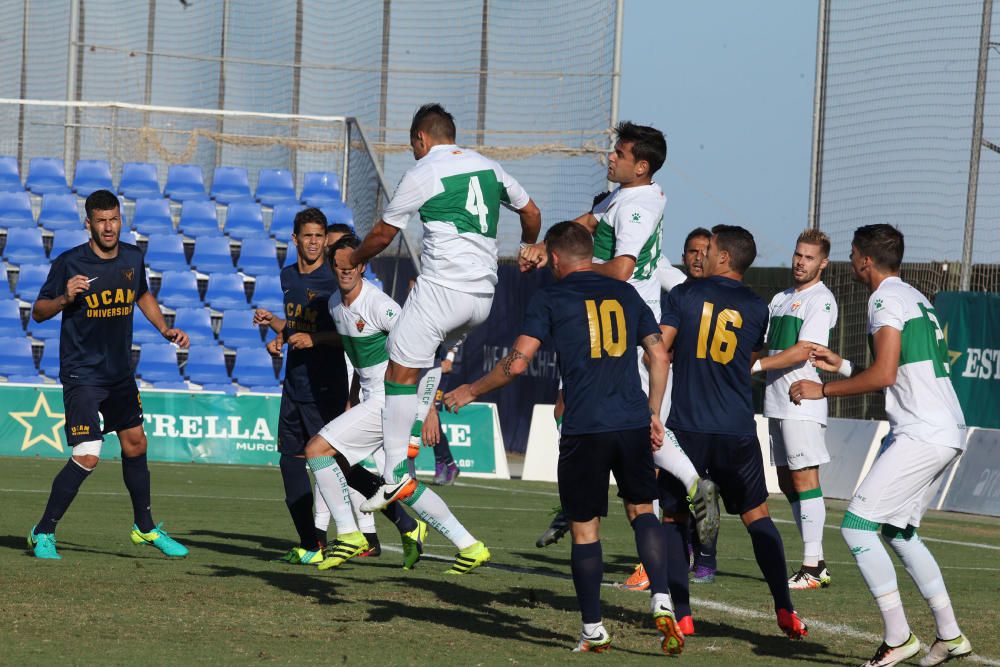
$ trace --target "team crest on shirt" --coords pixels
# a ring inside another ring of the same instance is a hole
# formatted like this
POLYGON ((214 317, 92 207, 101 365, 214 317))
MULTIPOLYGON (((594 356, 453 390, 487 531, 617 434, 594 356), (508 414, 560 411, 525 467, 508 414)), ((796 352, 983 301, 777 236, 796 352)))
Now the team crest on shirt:
POLYGON ((312 290, 308 289, 306 290, 307 300, 310 302, 314 300, 318 295, 317 291, 312 290))
POLYGON ((798 300, 792 303, 790 308, 792 312, 794 312, 799 308, 803 305, 802 304, 801 300, 798 300))
POLYGON ((363 318, 359 318, 356 322, 355 325, 357 329, 357 330, 360 334, 364 329, 366 325, 366 323, 363 318))
POLYGON ((122 275, 124 279, 128 282, 132 281, 134 277, 134 269, 130 269, 122 270, 122 275))

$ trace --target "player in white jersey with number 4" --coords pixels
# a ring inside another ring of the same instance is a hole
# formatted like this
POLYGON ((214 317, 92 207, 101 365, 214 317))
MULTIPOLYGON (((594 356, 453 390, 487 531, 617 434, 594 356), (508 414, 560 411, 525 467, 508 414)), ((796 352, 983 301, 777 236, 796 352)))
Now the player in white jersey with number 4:
POLYGON ((840 529, 882 614, 885 640, 864 667, 890 667, 918 654, 922 645, 909 628, 898 589, 894 566, 878 535, 879 530, 900 559, 929 606, 935 619, 937 638, 919 664, 926 667, 971 654, 971 645, 959 628, 938 564, 916 532, 946 468, 965 448, 966 427, 959 402, 951 383, 947 344, 930 301, 898 277, 904 249, 903 235, 891 225, 877 224, 857 228, 852 242, 851 263, 855 277, 872 291, 868 305, 868 331, 873 341, 874 357, 872 367, 856 373, 851 364, 823 346, 814 346, 815 364, 823 370, 836 371, 850 378, 824 384, 808 380, 795 381, 788 391, 793 403, 885 390, 885 408, 894 441, 875 462, 851 499, 840 529))
MULTIPOLYGON (((386 396, 384 379, 389 359, 386 343, 402 320, 398 304, 374 285, 363 279, 364 265, 352 266, 349 255, 361 244, 355 237, 347 237, 337 242, 330 251, 341 296, 339 303, 331 300, 330 313, 347 353, 359 376, 362 402, 327 424, 306 445, 306 458, 337 528, 337 538, 327 550, 328 557, 318 566, 321 570, 339 566, 369 548, 365 536, 358 529, 351 506, 346 471, 363 461, 383 447, 382 415, 386 396)), ((420 482, 415 482, 415 490, 401 500, 416 511, 426 523, 419 523, 414 531, 404 535, 404 569, 411 569, 419 557, 428 523, 460 549, 449 574, 464 574, 490 559, 490 551, 466 530, 439 496, 420 482)))
POLYGON ((764 414, 768 419, 772 464, 777 467, 779 488, 789 500, 794 518, 804 545, 804 553, 801 567, 789 580, 789 588, 799 590, 824 588, 830 585, 831 578, 824 559, 823 538, 826 510, 819 477, 819 467, 831 460, 826 447, 827 400, 823 399, 795 405, 788 399, 788 390, 792 383, 801 379, 819 381, 818 373, 809 360, 811 343, 827 346, 838 315, 837 305, 833 293, 822 283, 822 272, 827 267, 830 248, 829 238, 822 231, 810 229, 799 234, 792 259, 793 286, 775 295, 770 303, 767 338, 768 355, 757 360, 751 372, 766 371, 764 414))
POLYGON ((484 322, 490 313, 497 277, 497 234, 501 204, 515 210, 520 217, 522 245, 534 243, 540 230, 541 214, 524 189, 495 162, 455 144, 456 131, 453 117, 438 104, 426 104, 416 111, 410 127, 410 141, 417 163, 405 173, 382 217, 349 259, 354 266, 365 263, 386 248, 417 213, 424 226, 421 259, 421 273, 399 316, 399 324, 388 339, 389 361, 385 377, 386 402, 383 417, 386 458, 384 473, 385 485, 361 509, 372 512, 414 492, 418 483, 407 473, 406 459, 410 435, 418 407, 417 384, 421 369, 433 367, 436 348, 444 341, 455 342, 470 329, 484 322))

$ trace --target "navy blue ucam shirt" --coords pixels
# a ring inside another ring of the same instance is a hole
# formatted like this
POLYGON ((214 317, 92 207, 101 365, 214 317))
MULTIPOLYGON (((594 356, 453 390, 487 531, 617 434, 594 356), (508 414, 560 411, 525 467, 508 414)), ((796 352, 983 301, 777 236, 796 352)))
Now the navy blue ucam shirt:
POLYGON ((589 271, 574 272, 535 293, 529 303, 520 333, 540 340, 553 339, 564 387, 565 409, 561 432, 565 435, 579 435, 648 427, 650 423, 648 400, 642 389, 638 371, 637 345, 647 336, 660 333, 653 313, 630 284, 589 271))
POLYGON ((47 278, 38 295, 38 299, 55 299, 65 293, 67 280, 81 274, 91 280, 87 290, 78 295, 62 312, 60 339, 60 380, 63 384, 99 386, 113 385, 133 377, 131 366, 131 351, 135 302, 149 290, 141 251, 137 246, 119 242, 118 256, 104 260, 94 253, 88 242, 64 252, 52 262, 47 278))
POLYGON ((666 425, 670 429, 715 434, 750 435, 756 433, 751 392, 751 354, 762 349, 768 318, 768 307, 752 290, 741 282, 721 276, 686 281, 670 290, 661 318, 662 324, 676 328, 671 371, 674 375, 671 409, 666 425))
MULTIPOLYGON (((295 333, 318 333, 335 331, 335 326, 329 312, 328 302, 331 297, 340 299, 335 277, 329 265, 324 261, 317 269, 307 274, 301 274, 296 262, 283 268, 280 274, 280 282, 284 297, 284 312, 282 316, 286 322, 283 334, 285 342, 295 333)), ((298 350, 288 347, 283 392, 291 399, 302 402, 312 402, 321 399, 347 400, 347 386, 346 369, 343 350, 322 344, 308 349, 298 350)))

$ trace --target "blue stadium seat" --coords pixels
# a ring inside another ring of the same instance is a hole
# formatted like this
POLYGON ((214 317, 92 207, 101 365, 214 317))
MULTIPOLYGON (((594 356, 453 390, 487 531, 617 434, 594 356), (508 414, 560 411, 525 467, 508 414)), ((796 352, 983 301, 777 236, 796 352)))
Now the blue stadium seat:
POLYGON ((353 209, 343 204, 336 204, 320 208, 326 217, 328 225, 338 223, 347 225, 354 229, 353 209))
POLYGON ((293 231, 295 215, 305 207, 298 204, 280 204, 274 208, 272 219, 268 231, 269 235, 273 238, 279 241, 288 241, 293 231))
POLYGON ((163 383, 176 383, 183 382, 177 362, 176 348, 171 343, 163 342, 161 343, 151 343, 141 346, 140 356, 136 372, 144 381, 156 384, 163 383))
POLYGON ((141 198, 136 200, 133 215, 132 226, 136 231, 145 236, 156 234, 171 234, 175 233, 169 201, 162 198, 141 198))
POLYGON ((13 191, 23 191, 23 184, 21 183, 18 163, 16 157, 10 156, 0 156, 0 192, 13 191))
POLYGON ((40 323, 29 316, 27 326, 29 335, 36 339, 47 341, 52 340, 58 342, 60 337, 61 325, 61 313, 57 313, 57 315, 40 323))
POLYGON ((84 224, 77 203, 77 195, 69 194, 53 194, 43 195, 41 209, 38 219, 38 224, 50 231, 76 229, 84 229, 84 224))
POLYGON ((256 200, 264 205, 274 207, 280 204, 287 204, 298 203, 293 177, 291 171, 280 169, 260 169, 258 176, 258 180, 255 195, 256 200))
POLYGON ((254 307, 258 308, 262 308, 271 312, 279 314, 283 312, 284 303, 283 305, 284 297, 280 283, 280 276, 276 273, 268 273, 256 277, 256 283, 252 300, 254 307))
POLYGON ((95 191, 104 189, 113 192, 115 192, 109 162, 102 160, 78 160, 76 164, 75 173, 73 181, 73 189, 80 197, 86 197, 95 191))
POLYGON ((155 271, 165 271, 169 270, 184 271, 189 269, 184 250, 183 237, 173 233, 166 234, 149 234, 145 259, 146 264, 155 271))
MULTIPOLYGON (((120 233, 119 240, 120 242, 127 243, 133 245, 137 245, 137 240, 135 234, 132 230, 123 229, 120 233)), ((54 255, 50 255, 50 257, 54 255)))
POLYGON ((225 233, 231 237, 243 241, 255 238, 265 238, 266 234, 263 224, 263 218, 261 205, 253 201, 246 200, 230 203, 227 208, 225 227, 225 233))
POLYGON ((27 229, 21 228, 8 229, 6 243, 3 254, 4 259, 15 264, 28 263, 42 263, 47 261, 40 229, 36 227, 27 229))
POLYGON ((159 186, 156 166, 149 163, 129 162, 123 164, 121 178, 119 185, 119 192, 125 197, 132 200, 148 198, 162 198, 163 194, 159 186))
POLYGON ((212 273, 209 278, 208 288, 205 297, 205 302, 212 308, 216 310, 244 309, 248 308, 249 304, 246 297, 243 278, 234 272, 232 273, 212 273))
POLYGON ((287 250, 286 255, 284 262, 282 266, 289 266, 293 264, 297 261, 297 247, 293 243, 289 242, 287 246, 287 250))
POLYGON ((213 344, 199 349, 196 354, 189 355, 188 360, 184 369, 184 373, 189 380, 200 385, 221 385, 232 384, 227 372, 223 347, 213 344))
POLYGON ((278 385, 271 356, 262 346, 237 348, 235 363, 233 370, 233 377, 239 384, 252 388, 262 388, 266 390, 274 390, 278 385))
POLYGON ((46 341, 39 365, 39 369, 47 378, 58 379, 60 366, 59 357, 59 345, 57 340, 46 341))
POLYGON ((210 314, 208 310, 200 305, 196 307, 185 307, 177 308, 175 317, 174 326, 185 331, 189 336, 192 345, 202 346, 215 345, 216 343, 214 332, 212 328, 210 314))
POLYGON ((202 169, 199 165, 187 164, 181 165, 171 165, 168 169, 167 181, 164 190, 164 194, 171 199, 177 201, 185 201, 189 199, 207 199, 202 169))
POLYGON ((13 293, 10 288, 10 283, 8 279, 8 273, 6 267, 3 263, 0 263, 0 300, 8 300, 13 298, 13 293))
POLYGON ((248 174, 246 169, 238 167, 223 167, 215 167, 211 192, 211 197, 220 203, 227 204, 237 201, 251 199, 251 194, 248 179, 248 174))
POLYGON ((194 252, 191 262, 192 266, 202 273, 212 273, 217 272, 230 273, 235 270, 230 247, 230 240, 223 236, 203 236, 196 239, 194 252))
POLYGON ((37 378, 38 372, 34 362, 31 343, 23 334, 19 337, 13 338, 5 341, 4 345, 0 347, 0 372, 10 381, 22 381, 29 378, 33 379, 37 378), (16 380, 13 376, 22 376, 16 380))
POLYGON ((36 225, 32 210, 30 197, 27 192, 23 191, 0 192, 0 228, 34 228, 36 225))
POLYGON ((339 180, 337 174, 330 172, 307 172, 304 177, 303 189, 300 197, 300 201, 310 207, 320 207, 327 206, 341 202, 339 180))
POLYGON ((148 343, 161 343, 166 341, 158 330, 153 325, 141 312, 136 312, 133 317, 133 344, 144 345, 148 343))
POLYGON ((243 240, 238 263, 240 270, 249 275, 256 276, 263 274, 275 273, 279 268, 277 258, 275 241, 267 236, 250 238, 243 240))
POLYGON ((62 159, 52 158, 32 158, 29 163, 29 172, 25 184, 26 189, 38 195, 53 193, 69 193, 70 189, 67 184, 66 179, 65 166, 62 159))
POLYGON ((183 202, 179 223, 180 232, 189 237, 214 236, 221 234, 219 226, 215 202, 207 199, 189 199, 183 202))
MULTIPOLYGON (((14 300, 8 299, 6 300, 0 300, 0 335, 6 340, 24 337, 25 333, 20 313, 19 304, 14 300)), ((0 345, 0 350, 4 347, 0 345)))
POLYGON ((20 299, 33 303, 37 298, 38 293, 45 282, 47 278, 50 266, 47 262, 44 264, 21 264, 19 267, 19 274, 17 283, 15 288, 15 292, 20 299))
POLYGON ((157 299, 160 303, 172 308, 195 305, 199 303, 199 297, 196 274, 189 270, 169 270, 163 272, 157 299))
POLYGON ((248 308, 241 310, 228 310, 224 312, 222 324, 219 333, 219 338, 226 347, 233 348, 259 346, 263 344, 260 327, 253 325, 253 310, 248 308))

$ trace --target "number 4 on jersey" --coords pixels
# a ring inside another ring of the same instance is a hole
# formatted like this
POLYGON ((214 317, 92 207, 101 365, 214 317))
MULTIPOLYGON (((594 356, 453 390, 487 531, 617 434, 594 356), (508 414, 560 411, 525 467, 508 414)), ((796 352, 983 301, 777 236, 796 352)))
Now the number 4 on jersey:
POLYGON ((469 180, 468 190, 465 208, 471 214, 478 217, 481 232, 486 235, 489 230, 488 218, 489 210, 483 194, 478 176, 472 176, 469 180))

